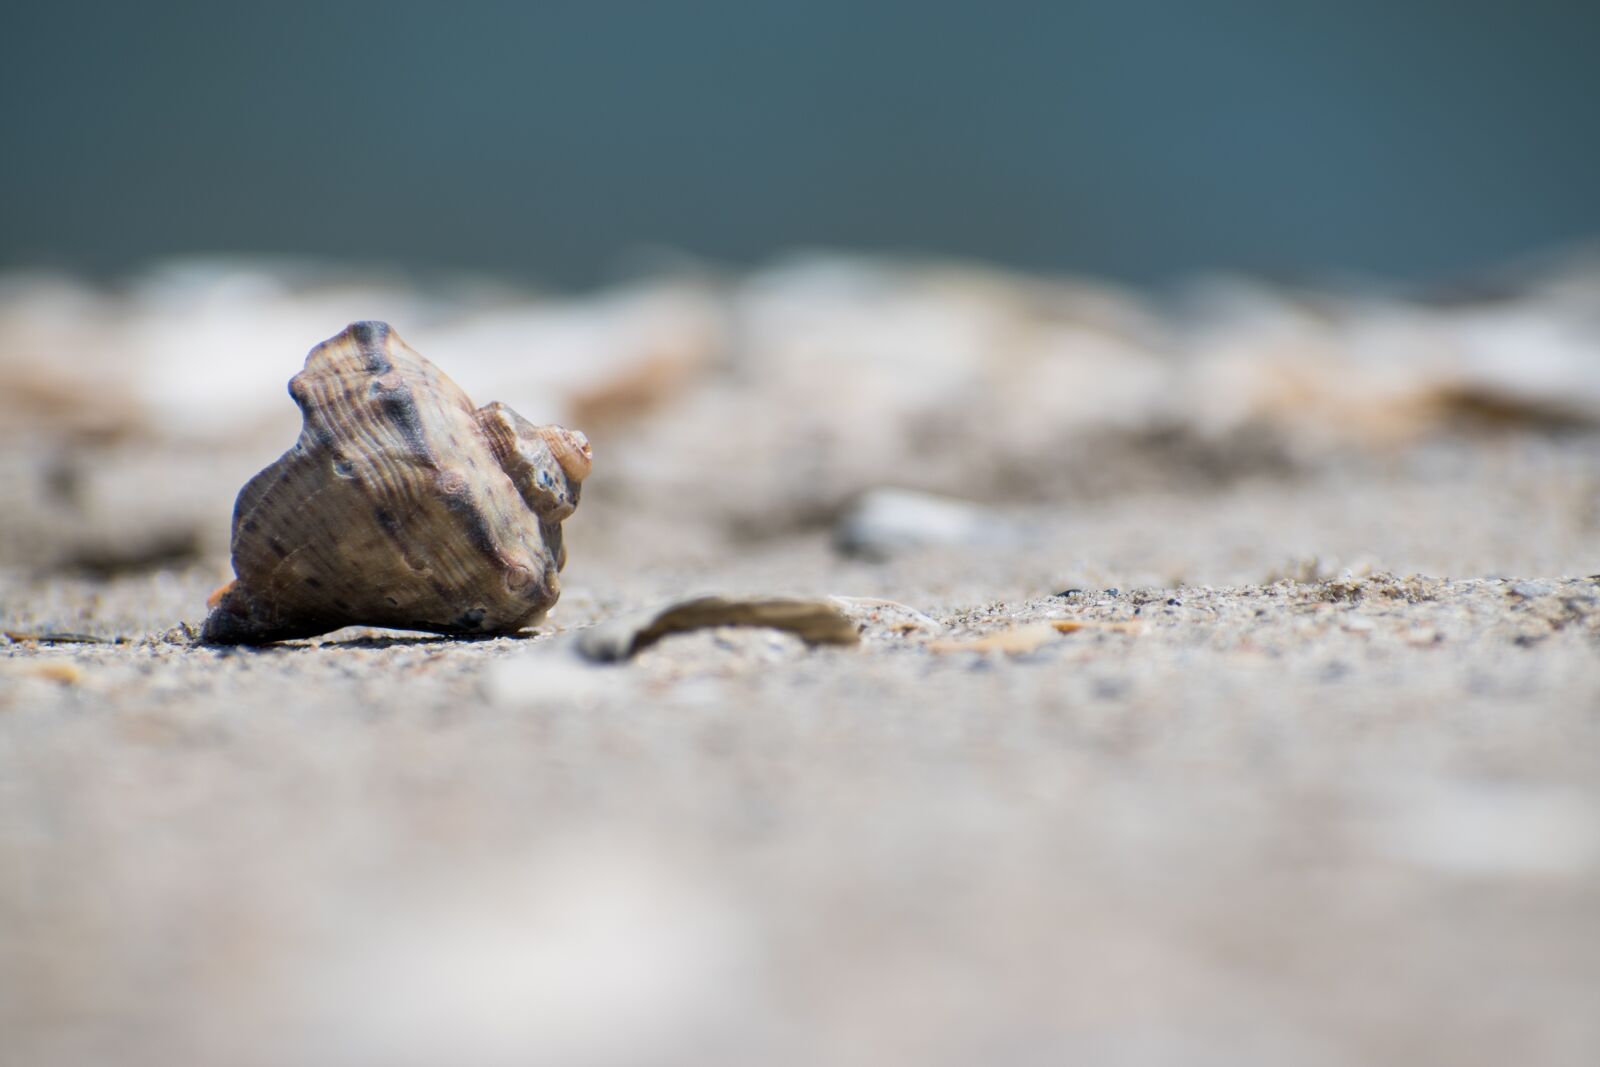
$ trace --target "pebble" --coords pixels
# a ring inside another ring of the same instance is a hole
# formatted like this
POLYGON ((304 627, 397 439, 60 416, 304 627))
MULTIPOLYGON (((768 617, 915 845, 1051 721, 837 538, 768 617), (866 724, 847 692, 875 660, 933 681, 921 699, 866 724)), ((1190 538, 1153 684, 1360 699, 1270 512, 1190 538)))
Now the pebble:
POLYGON ((849 506, 834 525, 833 546, 842 554, 880 562, 902 553, 930 547, 992 547, 1016 543, 1022 539, 1016 525, 979 505, 945 496, 893 488, 879 488, 864 493, 849 506))

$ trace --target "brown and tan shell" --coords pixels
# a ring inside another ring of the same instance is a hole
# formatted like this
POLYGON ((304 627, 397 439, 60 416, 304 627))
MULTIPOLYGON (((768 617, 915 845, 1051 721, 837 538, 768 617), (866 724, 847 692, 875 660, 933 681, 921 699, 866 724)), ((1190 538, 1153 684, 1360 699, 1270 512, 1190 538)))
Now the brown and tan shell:
POLYGON ((304 418, 300 438, 288 452, 249 481, 238 495, 233 517, 232 558, 237 580, 214 595, 201 639, 216 644, 260 643, 318 635, 349 625, 367 625, 459 635, 510 633, 538 621, 556 603, 565 554, 560 523, 575 510, 592 458, 584 435, 553 426, 534 426, 499 402, 476 408, 459 386, 410 348, 383 322, 359 322, 313 349, 288 387, 304 418))

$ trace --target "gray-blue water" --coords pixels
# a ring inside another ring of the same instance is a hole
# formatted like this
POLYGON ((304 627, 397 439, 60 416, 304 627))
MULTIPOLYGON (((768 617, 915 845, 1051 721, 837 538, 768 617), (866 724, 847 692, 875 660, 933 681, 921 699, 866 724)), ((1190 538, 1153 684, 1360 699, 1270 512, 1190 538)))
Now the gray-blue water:
POLYGON ((1600 233, 1600 3, 1454 0, 1007 2, 467 2, 440 4, 354 0, 343 3, 35 4, 0 20, 0 262, 118 270, 161 255, 197 251, 268 251, 486 269, 571 285, 602 279, 639 248, 667 246, 730 262, 753 262, 798 245, 931 252, 1152 281, 1213 267, 1438 278, 1600 233))

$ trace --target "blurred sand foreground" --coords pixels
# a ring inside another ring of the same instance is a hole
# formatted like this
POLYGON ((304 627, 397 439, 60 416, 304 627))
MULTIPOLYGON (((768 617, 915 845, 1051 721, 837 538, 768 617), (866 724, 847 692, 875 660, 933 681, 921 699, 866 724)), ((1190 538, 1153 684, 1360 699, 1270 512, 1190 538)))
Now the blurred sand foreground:
POLYGON ((55 277, 0 280, 0 861, 0 1063, 9 1064, 1594 1064, 1600 1055, 1600 579, 1600 439, 1600 272, 1578 261, 1490 292, 1423 299, 1213 281, 1160 305, 1101 285, 954 266, 808 258, 744 276, 674 275, 575 300, 540 297, 457 279, 418 285, 283 264, 181 263, 109 292, 55 277), (298 432, 284 385, 310 346, 357 318, 384 318, 471 394, 588 431, 596 451, 555 616, 538 634, 475 643, 360 629, 262 650, 193 646, 206 594, 224 579, 232 495, 298 432), (595 667, 570 654, 571 632, 643 605, 707 592, 841 596, 863 629, 858 648, 812 649, 777 631, 721 629, 665 639, 623 666, 595 667), (885 486, 940 494, 960 503, 878 494, 867 532, 853 501, 885 486), (1059 633, 1043 620, 1128 623, 1059 633))

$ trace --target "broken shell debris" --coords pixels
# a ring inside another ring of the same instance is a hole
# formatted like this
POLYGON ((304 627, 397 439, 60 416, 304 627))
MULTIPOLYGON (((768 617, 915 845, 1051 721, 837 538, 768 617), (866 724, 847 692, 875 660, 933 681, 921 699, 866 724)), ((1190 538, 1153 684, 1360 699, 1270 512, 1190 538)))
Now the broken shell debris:
MULTIPOLYGON (((943 624, 904 604, 884 599, 835 596, 819 599, 787 598, 736 598, 705 596, 610 620, 578 633, 574 644, 579 655, 593 662, 608 663, 626 660, 669 635, 719 627, 765 627, 794 634, 809 645, 860 643, 864 630, 877 630, 882 636, 899 638, 943 630, 943 624)), ((1085 631, 1134 636, 1142 629, 1137 621, 1082 619, 1052 619, 1018 625, 976 637, 927 641, 923 647, 934 653, 977 652, 1028 653, 1063 635, 1085 631)))
POLYGON ((235 505, 231 546, 236 580, 214 594, 201 636, 207 643, 260 643, 314 636, 349 625, 368 625, 455 635, 512 633, 543 618, 560 595, 558 573, 566 559, 560 523, 573 513, 592 460, 585 435, 555 426, 535 426, 499 402, 476 408, 461 389, 382 322, 358 322, 310 351, 304 369, 289 382, 289 393, 301 410, 304 425, 296 445, 243 486, 235 505))
POLYGON ((54 631, 42 632, 5 630, 0 632, 8 641, 15 643, 76 644, 101 644, 112 643, 110 639, 95 635, 71 632, 58 632, 54 631))
POLYGON ((941 622, 910 606, 897 601, 879 598, 834 595, 827 599, 844 613, 858 623, 863 635, 874 631, 881 634, 898 635, 919 632, 939 632, 944 628, 941 622))
POLYGON ((1072 619, 1056 619, 1043 622, 1019 625, 975 638, 934 641, 927 646, 930 651, 942 653, 977 652, 981 653, 998 652, 1010 655, 1020 655, 1033 652, 1054 640, 1060 635, 1088 631, 1133 635, 1141 632, 1137 622, 1072 619))
POLYGON ((762 598, 736 598, 705 596, 634 615, 613 619, 580 633, 576 646, 582 656, 596 662, 614 662, 626 659, 671 634, 724 626, 765 627, 793 633, 810 645, 824 644, 851 645, 859 642, 858 626, 831 601, 780 597, 762 598))

